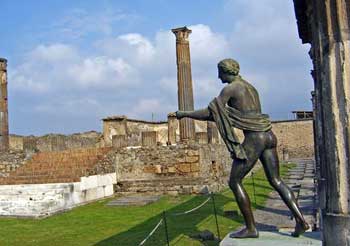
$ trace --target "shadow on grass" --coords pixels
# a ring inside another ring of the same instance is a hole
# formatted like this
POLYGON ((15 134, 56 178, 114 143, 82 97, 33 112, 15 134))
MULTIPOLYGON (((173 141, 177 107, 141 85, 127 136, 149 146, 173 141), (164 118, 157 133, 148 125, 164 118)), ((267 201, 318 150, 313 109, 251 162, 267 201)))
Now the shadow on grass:
MULTIPOLYGON (((198 225, 209 220, 212 221, 213 226, 208 229, 217 235, 213 206, 211 198, 202 208, 190 214, 174 216, 173 214, 183 212, 199 205, 205 201, 210 196, 197 196, 166 211, 166 217, 168 229, 169 241, 173 241, 171 245, 184 245, 179 243, 184 235, 191 237, 202 232, 198 229, 198 225)), ((163 214, 157 214, 151 218, 126 231, 114 235, 102 241, 98 242, 95 246, 102 246, 121 245, 119 246, 138 245, 147 236, 163 217, 163 214)), ((143 245, 155 246, 160 245, 166 245, 165 227, 163 223, 147 242, 143 245)), ((218 215, 224 216, 223 206, 227 203, 232 201, 232 199, 221 194, 215 194, 215 203, 218 215)), ((218 245, 218 242, 212 242, 215 244, 207 244, 210 245, 218 245)), ((240 216, 237 220, 242 221, 240 216)))

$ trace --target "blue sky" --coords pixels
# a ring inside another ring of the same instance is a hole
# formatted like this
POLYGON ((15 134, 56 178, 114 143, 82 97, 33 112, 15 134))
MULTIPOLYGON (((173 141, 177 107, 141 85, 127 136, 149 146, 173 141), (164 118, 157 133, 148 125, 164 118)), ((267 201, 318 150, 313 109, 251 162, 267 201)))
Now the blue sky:
POLYGON ((269 113, 272 119, 290 119, 292 110, 311 110, 310 92, 313 86, 310 74, 311 64, 308 55, 308 45, 302 45, 298 37, 292 1, 270 0, 208 0, 186 1, 154 0, 114 1, 110 0, 92 1, 33 0, 29 1, 2 0, 1 22, 0 57, 8 58, 8 78, 10 133, 26 135, 40 135, 53 132, 66 134, 91 130, 101 131, 101 119, 111 115, 126 115, 132 118, 151 120, 153 112, 154 120, 165 120, 167 113, 177 109, 177 93, 175 43, 175 37, 169 29, 186 25, 192 29, 190 43, 194 89, 195 108, 205 107, 210 100, 218 94, 223 85, 217 78, 216 63, 222 59, 230 57, 240 61, 242 76, 256 86, 260 94, 264 113, 269 113))

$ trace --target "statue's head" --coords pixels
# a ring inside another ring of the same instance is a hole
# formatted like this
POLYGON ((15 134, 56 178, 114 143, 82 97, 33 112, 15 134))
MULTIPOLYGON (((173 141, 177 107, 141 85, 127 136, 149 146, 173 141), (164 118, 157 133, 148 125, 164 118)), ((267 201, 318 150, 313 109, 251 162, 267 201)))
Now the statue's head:
POLYGON ((239 73, 240 67, 238 62, 234 60, 229 58, 230 59, 225 59, 219 62, 218 65, 218 76, 222 81, 224 83, 229 83, 235 79, 233 78, 239 75, 239 73))

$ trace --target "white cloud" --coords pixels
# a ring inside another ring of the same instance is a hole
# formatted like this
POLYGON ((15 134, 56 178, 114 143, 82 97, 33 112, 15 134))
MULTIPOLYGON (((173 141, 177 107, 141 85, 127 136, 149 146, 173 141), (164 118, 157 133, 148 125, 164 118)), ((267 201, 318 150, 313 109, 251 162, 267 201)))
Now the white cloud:
POLYGON ((136 75, 137 72, 128 64, 124 60, 120 58, 114 59, 106 57, 94 57, 83 59, 79 64, 73 64, 67 68, 68 72, 72 81, 76 81, 79 85, 85 88, 90 87, 96 86, 101 89, 105 89, 131 84, 137 84, 139 80, 136 75))
POLYGON ((71 38, 73 39, 82 38, 92 33, 96 33, 105 35, 109 35, 113 33, 113 26, 121 21, 130 21, 137 18, 136 16, 127 14, 120 11, 116 11, 108 9, 101 9, 90 11, 83 9, 79 8, 75 8, 70 10, 65 13, 64 17, 54 23, 50 29, 55 30, 56 35, 63 36, 66 38, 71 38))
POLYGON ((33 60, 37 62, 45 62, 50 63, 63 62, 67 61, 70 62, 76 60, 78 57, 78 55, 74 47, 73 47, 69 45, 58 43, 54 44, 48 45, 39 45, 31 52, 30 53, 28 58, 33 60))

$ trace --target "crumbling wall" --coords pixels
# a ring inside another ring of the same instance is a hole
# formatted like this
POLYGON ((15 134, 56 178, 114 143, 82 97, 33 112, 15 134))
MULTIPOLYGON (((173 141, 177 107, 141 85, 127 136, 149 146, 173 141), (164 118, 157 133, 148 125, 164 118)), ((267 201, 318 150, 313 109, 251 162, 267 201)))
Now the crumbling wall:
POLYGON ((7 152, 1 152, 0 155, 0 177, 6 177, 12 171, 16 169, 24 164, 26 160, 26 156, 24 152, 22 151, 15 151, 11 150, 7 152))
POLYGON ((312 157, 314 156, 314 148, 313 125, 313 120, 294 120, 292 121, 287 121, 273 122, 273 127, 272 129, 276 136, 278 141, 278 151, 280 159, 312 157))
POLYGON ((208 187, 212 190, 218 190, 227 185, 227 181, 232 161, 225 146, 223 145, 206 145, 193 144, 189 145, 161 146, 134 148, 125 148, 116 150, 113 162, 114 163, 117 176, 118 184, 117 190, 124 192, 146 192, 169 193, 197 193, 202 191, 208 187))
MULTIPOLYGON (((278 140, 278 152, 281 159, 311 157, 315 156, 314 155, 313 130, 312 119, 300 120, 278 121, 272 122, 273 127, 272 129, 276 135, 278 140)), ((161 123, 140 121, 124 118, 124 121, 104 121, 104 132, 105 146, 112 146, 112 135, 126 135, 126 146, 141 146, 142 140, 141 136, 143 131, 157 131, 157 142, 164 146, 167 142, 168 138, 168 129, 167 122, 159 122, 161 123)), ((195 121, 195 125, 196 133, 203 132, 207 132, 207 122, 203 121, 195 121)), ((241 142, 244 140, 243 132, 239 129, 235 129, 241 142)), ((176 138, 178 142, 180 138, 179 133, 179 127, 176 128, 176 138)))
POLYGON ((10 150, 19 150, 28 152, 34 152, 38 151, 42 152, 59 151, 70 149, 87 148, 92 148, 98 146, 98 142, 100 141, 101 135, 100 133, 93 131, 89 131, 91 132, 79 133, 70 135, 56 134, 49 134, 42 136, 26 136, 10 135, 10 150))

